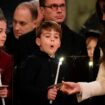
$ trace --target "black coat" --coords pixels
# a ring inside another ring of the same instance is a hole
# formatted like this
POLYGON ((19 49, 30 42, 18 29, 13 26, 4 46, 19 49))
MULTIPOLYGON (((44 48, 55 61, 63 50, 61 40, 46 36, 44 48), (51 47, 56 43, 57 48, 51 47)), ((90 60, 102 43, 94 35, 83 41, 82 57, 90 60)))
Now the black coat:
MULTIPOLYGON (((37 54, 29 57, 28 57, 26 61, 22 64, 20 68, 17 69, 14 80, 14 105, 36 105, 37 102, 38 104, 39 105, 49 105, 49 100, 47 99, 47 95, 48 87, 53 84, 54 84, 55 76, 57 68, 58 63, 57 59, 50 58, 48 55, 42 52, 39 51, 34 54, 37 54)), ((64 95, 60 92, 58 92, 58 95, 56 99, 53 103, 53 105, 65 105, 64 101, 65 95, 64 95)), ((67 69, 63 69, 67 66, 63 65, 62 64, 60 71, 58 82, 61 82, 63 80, 68 80, 66 79, 66 75, 65 73, 67 69)))
POLYGON ((69 29, 68 26, 67 26, 64 24, 61 25, 62 31, 62 35, 61 46, 58 52, 58 54, 66 56, 75 56, 86 55, 87 54, 86 51, 86 47, 84 37, 81 36, 69 29))
POLYGON ((35 45, 36 30, 35 29, 30 32, 23 35, 18 38, 20 39, 16 39, 14 36, 13 31, 12 29, 10 33, 8 33, 7 38, 5 45, 5 47, 6 51, 14 56, 15 64, 16 65, 20 63, 27 58, 27 56, 31 55, 37 47, 36 43, 35 45))
MULTIPOLYGON (((46 54, 42 52, 38 51, 36 51, 35 54, 27 58, 27 60, 23 63, 21 65, 16 71, 15 75, 14 76, 14 96, 14 105, 32 105, 38 103, 37 105, 49 105, 49 101, 47 98, 47 91, 49 86, 53 84, 54 84, 55 76, 57 68, 58 63, 58 59, 52 58, 51 58, 46 54)), ((62 80, 69 81, 79 82, 82 81, 91 81, 92 78, 91 77, 93 74, 89 71, 88 64, 88 58, 86 57, 81 58, 81 57, 79 58, 70 58, 65 59, 62 65, 61 65, 59 77, 58 82, 61 82, 62 80)), ((59 91, 55 101, 53 101, 53 105, 94 105, 91 99, 87 100, 80 103, 78 103, 75 95, 68 95, 64 94, 59 91)))

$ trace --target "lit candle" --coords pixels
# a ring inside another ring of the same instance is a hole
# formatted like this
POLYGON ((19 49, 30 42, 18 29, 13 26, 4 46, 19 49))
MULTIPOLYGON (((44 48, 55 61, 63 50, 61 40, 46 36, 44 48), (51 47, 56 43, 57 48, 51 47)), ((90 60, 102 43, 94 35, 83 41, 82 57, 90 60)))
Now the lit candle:
POLYGON ((89 75, 91 81, 92 79, 93 81, 93 68, 94 64, 93 63, 93 59, 90 59, 88 63, 89 67, 89 73, 90 77, 89 75))
POLYGON ((90 60, 89 63, 89 68, 92 68, 93 66, 93 60, 90 60))
POLYGON ((60 66, 61 66, 64 59, 62 56, 59 60, 59 61, 56 74, 55 80, 54 84, 57 84, 59 74, 60 66))
MULTIPOLYGON (((2 99, 2 105, 5 105, 5 99, 4 98, 0 98, 2 99)), ((2 86, 1 74, 1 71, 0 74, 0 86, 2 86)))
MULTIPOLYGON (((56 85, 58 80, 59 73, 60 67, 61 66, 64 59, 62 56, 59 60, 57 70, 55 80, 54 84, 56 85)), ((52 102, 54 101, 50 100, 50 104, 52 104, 52 102)))

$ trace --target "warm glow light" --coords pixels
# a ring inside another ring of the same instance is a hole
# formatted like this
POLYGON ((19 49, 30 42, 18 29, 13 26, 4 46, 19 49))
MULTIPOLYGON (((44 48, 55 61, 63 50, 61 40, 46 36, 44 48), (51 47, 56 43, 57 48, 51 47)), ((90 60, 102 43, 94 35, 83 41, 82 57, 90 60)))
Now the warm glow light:
POLYGON ((64 61, 64 57, 62 57, 58 60, 61 62, 63 62, 64 61))
POLYGON ((89 61, 89 67, 93 67, 93 61, 89 61))

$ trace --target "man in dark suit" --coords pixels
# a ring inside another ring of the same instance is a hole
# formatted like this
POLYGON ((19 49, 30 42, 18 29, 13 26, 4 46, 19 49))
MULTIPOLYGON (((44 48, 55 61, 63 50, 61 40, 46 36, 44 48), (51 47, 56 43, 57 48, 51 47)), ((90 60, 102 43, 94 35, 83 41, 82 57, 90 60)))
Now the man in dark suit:
POLYGON ((8 33, 7 38, 7 40, 5 44, 7 52, 13 55, 14 56, 15 64, 16 65, 20 63, 24 60, 26 59, 26 57, 32 53, 33 53, 35 45, 34 41, 35 39, 36 34, 35 30, 36 26, 36 20, 38 15, 37 8, 30 2, 23 2, 17 6, 14 13, 13 20, 13 27, 10 33, 8 33))
POLYGON ((47 20, 53 20, 60 24, 61 25, 62 31, 62 42, 60 50, 58 51, 60 55, 63 54, 65 56, 80 55, 84 53, 85 53, 84 48, 84 39, 76 33, 71 30, 68 26, 64 24, 64 21, 66 17, 66 1, 64 0, 39 0, 40 6, 41 9, 44 16, 44 19, 47 20))

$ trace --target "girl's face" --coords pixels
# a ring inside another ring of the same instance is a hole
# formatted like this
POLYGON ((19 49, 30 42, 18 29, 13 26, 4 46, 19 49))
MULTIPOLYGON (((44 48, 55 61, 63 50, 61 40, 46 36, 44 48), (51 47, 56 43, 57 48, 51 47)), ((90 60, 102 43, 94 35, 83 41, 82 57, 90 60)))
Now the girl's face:
POLYGON ((97 44, 97 40, 93 39, 89 41, 87 45, 87 49, 88 55, 90 58, 93 58, 95 48, 97 44))
POLYGON ((6 33, 7 25, 5 21, 1 20, 0 21, 0 47, 3 47, 6 40, 6 33))
POLYGON ((59 34, 61 33, 59 33, 52 29, 53 30, 47 31, 49 30, 42 30, 42 32, 40 38, 36 38, 36 42, 37 44, 40 48, 40 50, 46 53, 50 56, 56 55, 55 54, 55 53, 60 46, 61 42, 60 39, 60 35, 59 34))

